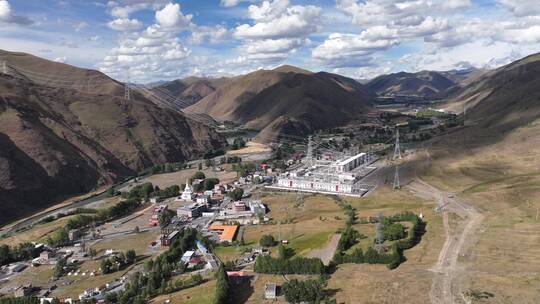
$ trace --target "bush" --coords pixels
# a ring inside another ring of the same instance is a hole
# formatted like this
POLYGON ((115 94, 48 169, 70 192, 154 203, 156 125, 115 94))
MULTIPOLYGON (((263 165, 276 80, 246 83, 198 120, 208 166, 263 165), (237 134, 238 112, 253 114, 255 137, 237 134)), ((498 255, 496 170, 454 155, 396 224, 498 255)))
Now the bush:
POLYGON ((276 245, 276 243, 275 238, 271 235, 263 235, 259 241, 259 244, 263 247, 272 247, 276 245))
POLYGON ((285 296, 286 301, 290 303, 319 303, 324 297, 323 289, 324 287, 320 281, 310 280, 300 281, 296 279, 293 279, 288 282, 285 282, 282 287, 283 292, 285 296))
POLYGON ((232 200, 236 201, 241 199, 244 193, 244 190, 241 188, 236 188, 232 190, 228 193, 228 195, 232 200))

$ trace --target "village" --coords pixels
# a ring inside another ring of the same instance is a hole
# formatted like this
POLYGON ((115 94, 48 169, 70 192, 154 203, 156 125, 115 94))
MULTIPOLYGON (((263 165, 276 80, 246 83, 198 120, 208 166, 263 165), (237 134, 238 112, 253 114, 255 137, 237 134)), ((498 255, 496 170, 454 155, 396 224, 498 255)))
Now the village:
MULTIPOLYGON (((204 286, 220 268, 225 268, 229 283, 239 288, 239 293, 253 284, 259 289, 251 291, 262 301, 284 300, 281 285, 289 281, 257 272, 256 258, 281 256, 283 251, 328 265, 333 261, 341 241, 339 232, 346 218, 343 214, 344 202, 331 195, 359 198, 372 191, 380 184, 383 177, 375 172, 388 167, 387 162, 370 148, 363 153, 354 147, 340 151, 320 151, 315 147, 321 145, 310 137, 304 150, 288 154, 289 158, 279 162, 257 161, 257 155, 249 155, 254 161, 244 162, 237 156, 161 166, 152 174, 130 180, 108 189, 106 198, 94 200, 84 206, 50 214, 37 223, 6 239, 27 237, 26 248, 28 259, 23 258, 3 266, 0 272, 0 293, 16 297, 36 296, 42 303, 51 303, 57 299, 62 303, 114 303, 117 296, 125 294, 131 278, 139 273, 149 273, 149 263, 158 258, 172 254, 178 255, 178 260, 173 260, 167 280, 187 287, 163 289, 154 303, 168 303, 167 290, 181 290, 190 286, 204 286), (36 238, 37 230, 43 236, 36 238)), ((367 241, 360 242, 364 246, 378 242, 374 227, 362 232, 369 236, 367 241)))

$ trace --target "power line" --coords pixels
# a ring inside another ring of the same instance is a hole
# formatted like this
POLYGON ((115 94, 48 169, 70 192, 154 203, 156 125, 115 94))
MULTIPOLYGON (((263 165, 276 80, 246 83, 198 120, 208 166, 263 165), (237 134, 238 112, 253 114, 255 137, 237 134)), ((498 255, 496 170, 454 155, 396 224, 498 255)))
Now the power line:
POLYGON ((125 90, 125 94, 124 98, 129 101, 130 100, 131 100, 130 80, 129 69, 128 67, 126 70, 126 83, 124 85, 125 90))

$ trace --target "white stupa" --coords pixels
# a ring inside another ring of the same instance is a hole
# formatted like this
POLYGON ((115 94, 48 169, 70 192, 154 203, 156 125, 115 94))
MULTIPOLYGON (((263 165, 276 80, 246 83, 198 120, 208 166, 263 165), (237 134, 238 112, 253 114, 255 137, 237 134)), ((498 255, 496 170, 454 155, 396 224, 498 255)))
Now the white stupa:
POLYGON ((187 179, 186 182, 185 188, 181 195, 181 200, 188 201, 192 201, 194 196, 193 197, 193 193, 189 183, 189 179, 187 179))

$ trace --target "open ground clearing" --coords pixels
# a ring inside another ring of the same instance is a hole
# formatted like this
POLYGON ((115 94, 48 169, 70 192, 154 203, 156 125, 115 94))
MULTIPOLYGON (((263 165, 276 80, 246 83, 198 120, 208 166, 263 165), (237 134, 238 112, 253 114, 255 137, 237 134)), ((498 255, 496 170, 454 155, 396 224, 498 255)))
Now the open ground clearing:
POLYGON ((314 276, 302 275, 290 275, 284 276, 280 275, 262 274, 250 273, 252 276, 250 281, 237 285, 232 285, 231 303, 236 303, 257 304, 261 303, 265 304, 274 303, 287 303, 282 295, 273 300, 264 299, 264 288, 266 283, 274 283, 280 286, 288 280, 295 279, 301 280, 316 279, 314 276))
POLYGON ((305 196, 301 199, 297 199, 297 196, 292 194, 278 194, 270 196, 266 196, 261 199, 267 204, 270 211, 267 215, 275 224, 270 224, 244 227, 244 240, 248 243, 257 244, 262 235, 269 234, 273 235, 277 240, 281 232, 281 238, 289 241, 289 247, 293 248, 297 255, 307 255, 311 250, 323 247, 327 244, 331 237, 344 224, 344 215, 343 211, 335 202, 331 197, 320 195, 313 195, 305 196), (276 224, 281 221, 283 224, 276 224))
POLYGON ((167 300, 170 300, 170 303, 195 304, 211 304, 213 300, 215 290, 216 280, 211 280, 198 286, 186 289, 173 293, 166 295, 162 295, 157 297, 153 299, 150 303, 155 304, 159 304, 163 303, 167 300))
POLYGON ((248 154, 265 153, 271 152, 271 148, 264 144, 251 141, 246 143, 246 147, 236 150, 232 150, 227 152, 227 155, 234 155, 236 156, 244 154, 248 154))
POLYGON ((225 171, 214 171, 210 168, 205 168, 202 170, 198 170, 197 167, 188 169, 181 170, 176 172, 157 174, 141 179, 138 183, 149 182, 162 188, 168 187, 174 185, 179 185, 185 184, 187 179, 191 178, 195 172, 200 171, 204 172, 207 177, 215 177, 219 179, 223 183, 232 183, 237 176, 236 172, 230 171, 230 165, 224 165, 225 171))
MULTIPOLYGON (((429 270, 435 262, 444 241, 442 230, 442 221, 440 215, 432 211, 435 201, 419 198, 405 188, 396 192, 386 186, 379 188, 368 197, 358 198, 345 198, 346 202, 355 207, 359 218, 364 217, 376 216, 381 212, 385 215, 391 215, 406 211, 410 211, 418 214, 422 213, 426 222, 426 232, 419 244, 403 253, 407 260, 395 270, 388 270, 385 265, 353 264, 341 264, 331 276, 327 287, 333 292, 338 303, 425 303, 429 302, 428 292, 430 288, 433 274, 429 270)), ((354 228, 368 237, 359 241, 353 248, 360 247, 365 249, 372 244, 375 232, 375 225, 369 224, 355 224, 354 228)))

